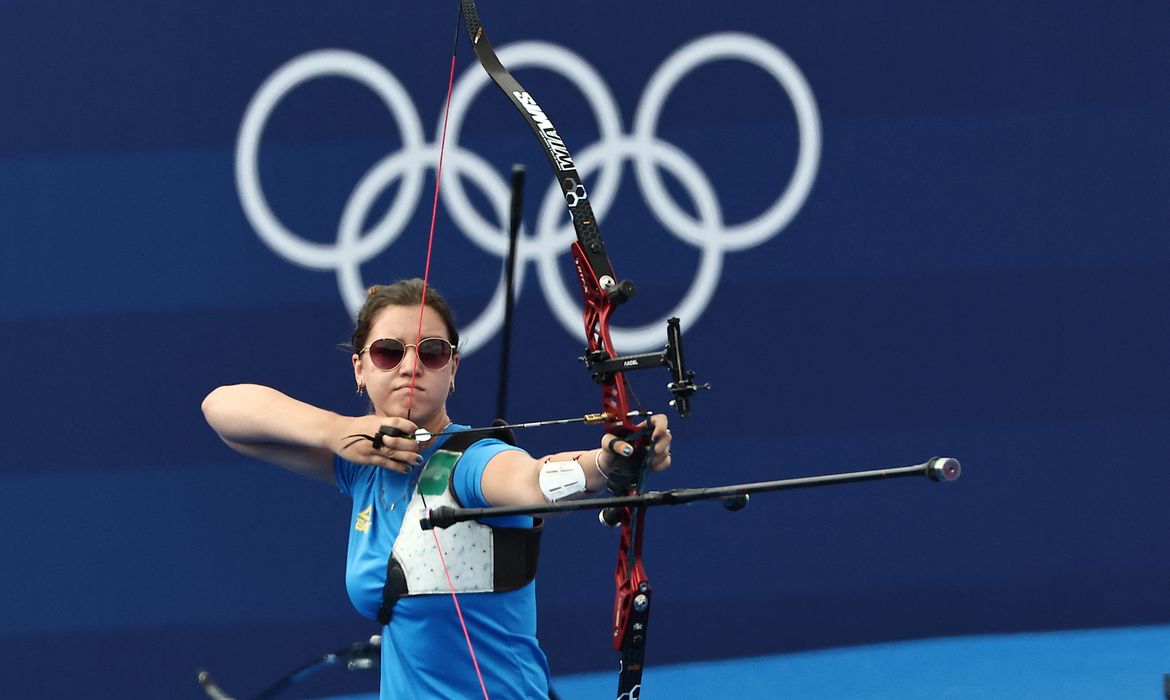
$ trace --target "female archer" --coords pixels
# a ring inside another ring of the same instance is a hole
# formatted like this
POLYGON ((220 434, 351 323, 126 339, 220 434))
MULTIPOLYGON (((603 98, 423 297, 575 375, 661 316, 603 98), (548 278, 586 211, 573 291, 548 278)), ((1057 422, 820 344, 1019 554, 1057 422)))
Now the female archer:
MULTIPOLYGON (((450 418, 445 405, 459 366, 459 337, 451 311, 441 296, 418 279, 371 287, 352 336, 352 363, 357 393, 368 393, 373 409, 369 416, 345 416, 298 401, 272 388, 256 385, 222 386, 209 393, 202 405, 208 424, 236 451, 336 486, 353 499, 346 576, 347 593, 360 614, 382 623, 381 697, 506 698, 547 697, 549 690, 549 666, 536 638, 535 568, 540 522, 526 515, 462 523, 442 531, 421 531, 418 512, 444 504, 471 508, 546 503, 603 489, 627 469, 631 445, 606 434, 598 448, 560 452, 536 458, 508 443, 509 436, 469 432, 450 418), (466 628, 454 624, 453 591, 466 628)), ((670 466, 670 432, 664 415, 653 415, 645 427, 651 434, 650 469, 661 470, 670 466)))

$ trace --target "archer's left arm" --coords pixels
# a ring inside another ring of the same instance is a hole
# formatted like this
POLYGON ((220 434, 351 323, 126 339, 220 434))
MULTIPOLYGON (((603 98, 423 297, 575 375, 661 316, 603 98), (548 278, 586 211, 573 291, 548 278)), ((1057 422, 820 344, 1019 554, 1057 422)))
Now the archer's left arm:
MULTIPOLYGON (((630 444, 607 434, 601 438, 601 447, 583 451, 566 451, 534 458, 516 450, 508 450, 493 457, 487 464, 482 476, 481 487, 484 498, 493 506, 516 506, 549 502, 540 488, 540 471, 546 463, 576 461, 585 477, 586 490, 582 495, 606 488, 606 475, 613 472, 613 461, 618 457, 611 450, 620 451, 633 448, 630 444)), ((650 417, 650 436, 653 446, 653 457, 650 467, 653 471, 662 471, 671 465, 671 437, 666 416, 660 413, 650 417)))

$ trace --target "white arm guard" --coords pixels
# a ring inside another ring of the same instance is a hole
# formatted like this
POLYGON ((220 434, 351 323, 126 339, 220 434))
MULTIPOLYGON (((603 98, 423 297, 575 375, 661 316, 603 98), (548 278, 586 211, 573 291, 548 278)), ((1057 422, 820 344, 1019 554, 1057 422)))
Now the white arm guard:
POLYGON ((539 474, 539 485, 543 495, 551 503, 586 490, 586 478, 582 467, 575 461, 564 461, 562 462, 546 462, 541 466, 539 474))

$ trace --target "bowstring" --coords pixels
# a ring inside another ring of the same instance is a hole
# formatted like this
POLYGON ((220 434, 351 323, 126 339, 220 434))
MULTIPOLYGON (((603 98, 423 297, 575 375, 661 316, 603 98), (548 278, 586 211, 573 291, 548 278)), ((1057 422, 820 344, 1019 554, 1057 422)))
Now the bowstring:
MULTIPOLYGON (((432 214, 428 239, 415 348, 416 360, 416 371, 412 373, 408 399, 407 421, 411 419, 418 365, 421 361, 418 356, 418 346, 422 338, 422 328, 426 305, 426 298, 429 285, 429 276, 436 226, 437 214, 445 151, 445 144, 457 57, 457 51, 462 12, 461 7, 457 19, 449 71, 449 79, 440 144, 432 208, 432 214)), ((482 672, 480 668, 465 618, 442 551, 437 531, 432 528, 432 533, 443 572, 444 572, 461 627, 484 699, 490 700, 482 672)), ((430 510, 424 495, 419 492, 424 509, 430 510)))

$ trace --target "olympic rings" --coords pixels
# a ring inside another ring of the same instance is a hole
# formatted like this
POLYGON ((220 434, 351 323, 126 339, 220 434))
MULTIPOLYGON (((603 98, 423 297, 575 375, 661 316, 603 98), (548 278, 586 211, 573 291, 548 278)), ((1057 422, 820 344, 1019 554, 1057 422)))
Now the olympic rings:
MULTIPOLYGON (((563 76, 580 90, 598 123, 599 140, 574 154, 579 173, 591 177, 590 202, 600 225, 619 191, 625 161, 629 161, 652 214, 668 231, 699 250, 699 264, 689 291, 662 319, 634 328, 611 327, 614 343, 624 352, 644 351, 661 344, 661 328, 667 317, 678 316, 693 324, 707 307, 718 284, 725 254, 757 246, 783 231, 804 204, 816 175, 821 155, 821 125, 814 95, 796 64, 778 47, 750 34, 726 32, 698 38, 677 49, 653 74, 638 104, 631 134, 623 133, 619 107, 605 82, 583 58, 565 48, 544 42, 518 42, 497 50, 502 63, 513 68, 542 68, 563 76), (728 226, 711 181, 689 155, 655 135, 659 117, 669 95, 692 70, 709 62, 730 59, 751 63, 769 73, 787 94, 795 109, 800 149, 790 178, 774 204, 754 219, 728 226), (668 170, 693 203, 694 217, 673 201, 658 170, 668 170)), ((426 143, 418 113, 403 86, 388 70, 365 56, 344 50, 319 50, 300 55, 278 68, 260 87, 246 109, 237 140, 235 170, 237 189, 246 217, 262 241, 285 260, 316 270, 334 269, 345 307, 355 316, 366 295, 361 266, 393 245, 421 200, 425 175, 437 166, 440 123, 433 143, 426 143), (308 240, 289 230, 270 209, 260 183, 257 161, 260 141, 269 118, 285 95, 306 81, 327 76, 346 77, 368 86, 388 107, 402 139, 402 148, 379 161, 359 180, 344 207, 333 246, 308 240), (379 196, 400 179, 401 183, 386 213, 366 231, 361 230, 379 196)), ((488 84, 488 76, 475 65, 457 80, 451 98, 442 204, 455 223, 479 248, 502 259, 506 256, 508 183, 486 161, 458 144, 458 137, 476 93, 488 84), (461 179, 474 181, 496 208, 497 224, 484 220, 468 198, 461 179)), ((575 279, 563 281, 558 260, 575 238, 559 186, 550 178, 533 234, 522 231, 518 248, 516 294, 520 293, 528 263, 535 263, 542 291, 561 326, 580 340, 584 337, 575 279)), ((472 354, 502 328, 505 286, 502 274, 487 308, 464 329, 464 354, 472 354)))

